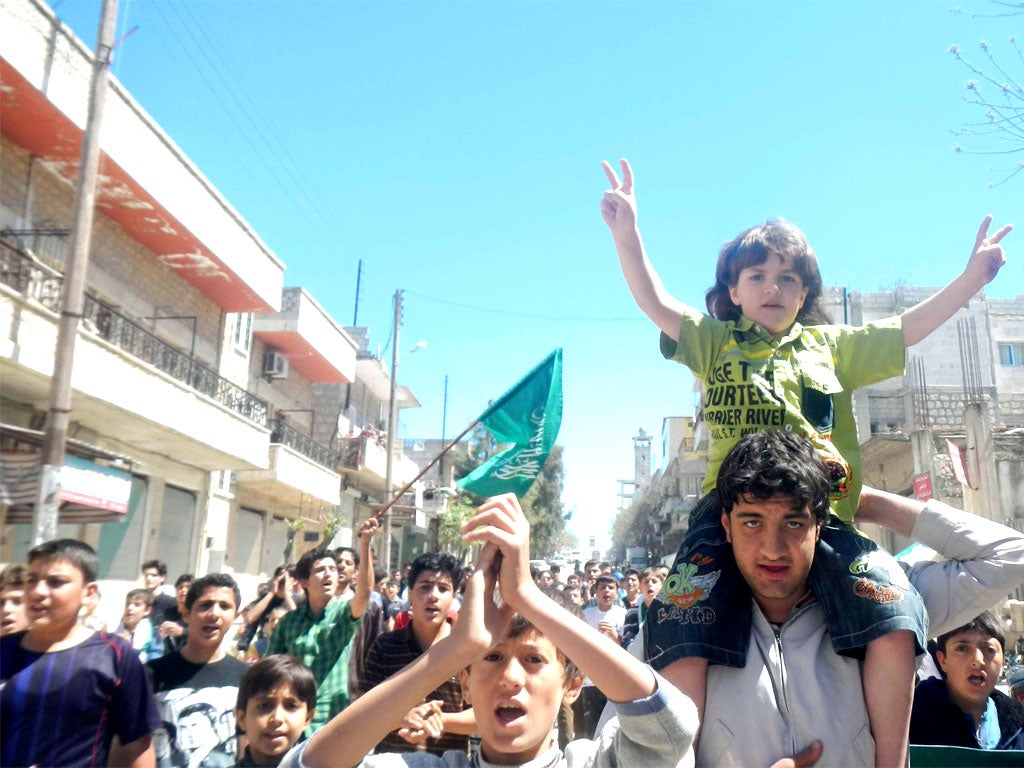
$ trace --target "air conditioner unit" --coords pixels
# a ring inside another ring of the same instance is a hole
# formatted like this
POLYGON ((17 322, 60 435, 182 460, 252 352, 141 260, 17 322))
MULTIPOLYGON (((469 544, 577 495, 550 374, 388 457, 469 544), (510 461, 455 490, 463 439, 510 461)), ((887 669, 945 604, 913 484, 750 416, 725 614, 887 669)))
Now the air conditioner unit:
POLYGON ((289 366, 287 357, 278 352, 272 351, 265 352, 263 371, 265 376, 272 378, 286 378, 288 375, 289 366))

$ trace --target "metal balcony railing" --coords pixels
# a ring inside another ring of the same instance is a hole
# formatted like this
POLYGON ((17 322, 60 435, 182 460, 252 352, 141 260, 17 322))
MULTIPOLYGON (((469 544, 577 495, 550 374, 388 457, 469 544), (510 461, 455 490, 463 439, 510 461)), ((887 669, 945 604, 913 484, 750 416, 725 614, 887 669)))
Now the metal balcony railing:
POLYGON ((270 442, 285 445, 289 447, 332 471, 336 471, 339 461, 339 457, 337 453, 317 443, 281 419, 272 419, 270 423, 271 435, 270 442))
MULTIPOLYGON (((163 341, 134 321, 93 296, 85 294, 82 325, 106 341, 212 399, 258 425, 266 427, 268 423, 268 404, 163 341)), ((0 240, 0 282, 54 312, 59 312, 63 278, 59 273, 40 263, 7 240, 0 240)))

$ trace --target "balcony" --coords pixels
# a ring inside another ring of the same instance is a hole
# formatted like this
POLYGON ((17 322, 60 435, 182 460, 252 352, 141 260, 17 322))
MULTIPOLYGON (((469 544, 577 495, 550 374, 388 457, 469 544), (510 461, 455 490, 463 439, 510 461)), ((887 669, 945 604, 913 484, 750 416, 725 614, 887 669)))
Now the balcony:
MULTIPOLYGON (((127 234, 227 312, 274 311, 279 306, 284 265, 202 173, 113 76, 108 84, 101 141, 102 173, 95 200, 104 215, 118 224, 127 234)), ((0 70, 0 111, 3 115, 3 135, 38 159, 41 165, 75 186, 86 117, 94 57, 88 46, 71 32, 42 1, 0 3, 0 29, 4 30, 0 70)))
POLYGON ((268 469, 238 472, 235 477, 238 486, 253 490, 286 507, 299 509, 309 497, 333 505, 340 504, 341 476, 335 470, 338 460, 336 453, 320 445, 282 420, 272 420, 269 453, 268 469))
POLYGON ((281 312, 254 315, 253 333, 269 347, 284 354, 290 365, 312 383, 344 383, 353 381, 356 374, 356 344, 307 292, 300 288, 286 288, 282 293, 281 312))
MULTIPOLYGON (((268 404, 163 341, 114 308, 87 294, 85 298, 72 376, 74 419, 82 426, 114 440, 182 460, 204 469, 247 469, 266 466, 268 404)), ((5 396, 47 409, 57 335, 57 323, 63 280, 61 274, 38 262, 8 239, 0 240, 0 350, 5 396)))
MULTIPOLYGON (((385 433, 367 431, 361 436, 342 438, 338 469, 349 478, 352 483, 371 496, 381 497, 384 493, 385 487, 387 456, 387 437, 385 433)), ((403 453, 394 458, 392 486, 397 490, 418 475, 420 470, 416 463, 403 453)))

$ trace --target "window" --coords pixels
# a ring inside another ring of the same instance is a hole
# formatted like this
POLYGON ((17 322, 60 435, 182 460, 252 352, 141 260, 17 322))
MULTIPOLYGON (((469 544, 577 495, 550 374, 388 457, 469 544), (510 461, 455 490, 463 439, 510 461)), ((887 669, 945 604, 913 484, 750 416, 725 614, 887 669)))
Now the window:
POLYGON ((250 313, 240 313, 235 315, 235 321, 233 341, 235 348, 243 352, 248 352, 251 340, 253 315, 250 313))
POLYGON ((1001 366, 1024 366, 1024 343, 999 343, 999 353, 1001 366))

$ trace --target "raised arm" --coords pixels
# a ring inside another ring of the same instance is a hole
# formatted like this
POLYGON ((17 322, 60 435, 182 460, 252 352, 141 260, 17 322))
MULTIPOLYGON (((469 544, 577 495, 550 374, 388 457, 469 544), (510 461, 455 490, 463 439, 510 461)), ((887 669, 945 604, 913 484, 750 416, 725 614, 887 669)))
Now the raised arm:
POLYGON ((990 237, 988 231, 993 216, 987 215, 979 227, 973 250, 964 271, 938 292, 904 312, 902 316, 904 346, 909 347, 915 345, 929 335, 950 318, 980 290, 994 279, 999 270, 1005 263, 1004 250, 999 242, 1013 229, 1013 225, 1005 225, 990 237))
MULTIPOLYGON (((434 645, 397 673, 361 696, 309 738, 302 755, 302 764, 309 768, 354 766, 389 733, 401 723, 406 714, 442 683, 482 656, 500 637, 509 619, 509 612, 498 609, 492 598, 495 586, 494 560, 495 548, 485 546, 468 581, 459 619, 450 635, 434 645)), ((298 765, 293 753, 284 765, 298 765)))
POLYGON ((1024 581, 1024 534, 988 519, 959 510, 937 501, 923 502, 864 487, 856 519, 882 524, 923 544, 948 559, 942 562, 927 561, 904 567, 911 582, 922 596, 930 619, 930 634, 936 636, 964 624, 986 607, 998 602, 1024 581))
POLYGON ((372 538, 379 526, 378 521, 374 518, 368 518, 360 527, 358 533, 360 557, 357 576, 355 593, 350 603, 350 610, 353 618, 360 618, 364 612, 368 603, 373 586, 373 572, 370 546, 372 538))
POLYGON ((627 160, 623 158, 620 162, 622 173, 622 181, 608 162, 602 162, 602 167, 612 187, 605 191, 601 204, 602 217, 611 231, 623 274, 634 298, 641 310, 667 335, 677 341, 683 314, 688 308, 668 293, 647 256, 637 224, 637 210, 632 170, 627 160))
POLYGON ((530 576, 529 561, 529 524, 514 494, 507 494, 489 499, 462 528, 465 542, 484 542, 496 546, 502 554, 498 582, 502 599, 528 621, 557 648, 561 648, 609 699, 616 702, 628 702, 647 697, 658 688, 652 670, 613 641, 567 611, 542 592, 530 576))

